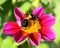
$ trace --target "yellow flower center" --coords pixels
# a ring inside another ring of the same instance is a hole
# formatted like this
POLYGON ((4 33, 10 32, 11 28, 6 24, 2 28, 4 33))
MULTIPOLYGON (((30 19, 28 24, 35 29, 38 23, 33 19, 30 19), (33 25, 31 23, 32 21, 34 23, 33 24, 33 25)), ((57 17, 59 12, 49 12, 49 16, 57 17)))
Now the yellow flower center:
MULTIPOLYGON (((39 31, 41 28, 41 26, 38 19, 34 20, 31 20, 27 19, 29 20, 28 25, 27 27, 22 27, 22 30, 27 33, 29 34, 37 32, 39 32, 39 31)), ((29 18, 28 16, 27 18, 29 18)))

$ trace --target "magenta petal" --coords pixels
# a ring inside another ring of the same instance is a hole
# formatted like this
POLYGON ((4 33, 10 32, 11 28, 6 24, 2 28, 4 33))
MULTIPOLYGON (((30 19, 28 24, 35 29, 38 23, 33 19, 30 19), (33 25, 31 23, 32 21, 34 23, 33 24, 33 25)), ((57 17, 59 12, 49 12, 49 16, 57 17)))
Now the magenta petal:
POLYGON ((20 31, 15 34, 14 35, 14 40, 19 43, 20 42, 24 40, 27 36, 28 35, 24 32, 20 30, 20 31))
POLYGON ((33 45, 38 46, 40 43, 41 36, 40 33, 33 33, 35 34, 30 34, 29 37, 30 41, 33 45))
POLYGON ((41 30, 41 34, 43 39, 48 41, 53 40, 57 37, 56 36, 55 33, 53 29, 47 27, 43 27, 41 30))
POLYGON ((44 15, 44 9, 41 7, 36 8, 34 9, 32 14, 35 15, 37 15, 39 18, 44 15))
POLYGON ((17 23, 15 22, 8 22, 3 28, 3 32, 6 34, 13 34, 19 31, 19 27, 17 23))
POLYGON ((49 27, 55 24, 55 20, 54 16, 47 14, 46 15, 41 17, 41 22, 42 26, 48 26, 49 27))
POLYGON ((14 14, 16 19, 19 26, 21 26, 21 20, 25 18, 26 16, 24 13, 23 14, 17 6, 14 10, 14 14))

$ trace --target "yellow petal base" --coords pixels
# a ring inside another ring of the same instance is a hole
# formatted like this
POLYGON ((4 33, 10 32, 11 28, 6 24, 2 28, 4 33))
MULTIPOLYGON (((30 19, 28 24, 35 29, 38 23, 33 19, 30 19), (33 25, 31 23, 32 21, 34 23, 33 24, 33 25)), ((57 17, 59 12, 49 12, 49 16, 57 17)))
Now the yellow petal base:
POLYGON ((39 32, 39 31, 41 28, 41 26, 38 20, 38 19, 34 20, 29 20, 29 23, 27 27, 22 27, 22 30, 25 32, 29 34, 37 32, 39 32))

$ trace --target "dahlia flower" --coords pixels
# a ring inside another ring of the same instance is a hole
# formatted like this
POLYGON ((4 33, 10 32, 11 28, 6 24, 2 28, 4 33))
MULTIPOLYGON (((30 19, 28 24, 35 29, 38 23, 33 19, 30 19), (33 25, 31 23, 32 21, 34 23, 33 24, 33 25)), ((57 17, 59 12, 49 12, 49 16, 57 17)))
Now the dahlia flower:
POLYGON ((55 24, 55 20, 54 16, 53 16, 49 14, 45 14, 44 12, 44 8, 40 7, 35 8, 32 13, 31 15, 26 15, 22 12, 21 11, 17 6, 14 10, 14 14, 16 19, 16 22, 8 22, 8 23, 4 25, 3 30, 4 33, 9 35, 13 35, 14 36, 14 40, 19 43, 20 42, 24 40, 24 38, 25 40, 27 36, 28 37, 30 42, 32 42, 30 43, 36 46, 40 44, 41 39, 43 39, 49 41, 56 39, 55 38, 55 33, 53 29, 50 27, 55 24))

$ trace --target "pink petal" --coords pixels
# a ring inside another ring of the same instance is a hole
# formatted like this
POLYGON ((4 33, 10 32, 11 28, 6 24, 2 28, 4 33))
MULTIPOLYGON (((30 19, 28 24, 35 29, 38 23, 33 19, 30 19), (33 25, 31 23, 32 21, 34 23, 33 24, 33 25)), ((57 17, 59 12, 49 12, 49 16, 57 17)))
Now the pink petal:
POLYGON ((3 28, 3 32, 6 34, 13 34, 19 31, 20 29, 17 23, 15 22, 8 22, 3 28))
POLYGON ((41 37, 40 33, 33 33, 35 34, 30 34, 29 37, 31 43, 36 46, 40 44, 40 41, 41 37))
POLYGON ((55 20, 54 16, 47 14, 46 15, 41 17, 41 25, 44 26, 48 26, 49 27, 55 24, 55 20))
POLYGON ((43 27, 41 30, 41 34, 43 39, 48 41, 53 40, 54 40, 56 36, 54 30, 50 28, 46 27, 43 27))
POLYGON ((22 20, 27 16, 25 14, 20 11, 18 7, 17 6, 14 10, 14 14, 16 19, 19 26, 21 26, 21 20, 22 20))
POLYGON ((39 18, 44 15, 44 9, 41 7, 37 7, 39 8, 35 8, 32 13, 33 15, 37 15, 39 18))
POLYGON ((28 35, 24 32, 20 30, 20 31, 15 34, 14 35, 14 40, 19 43, 20 42, 24 40, 27 36, 28 35))

